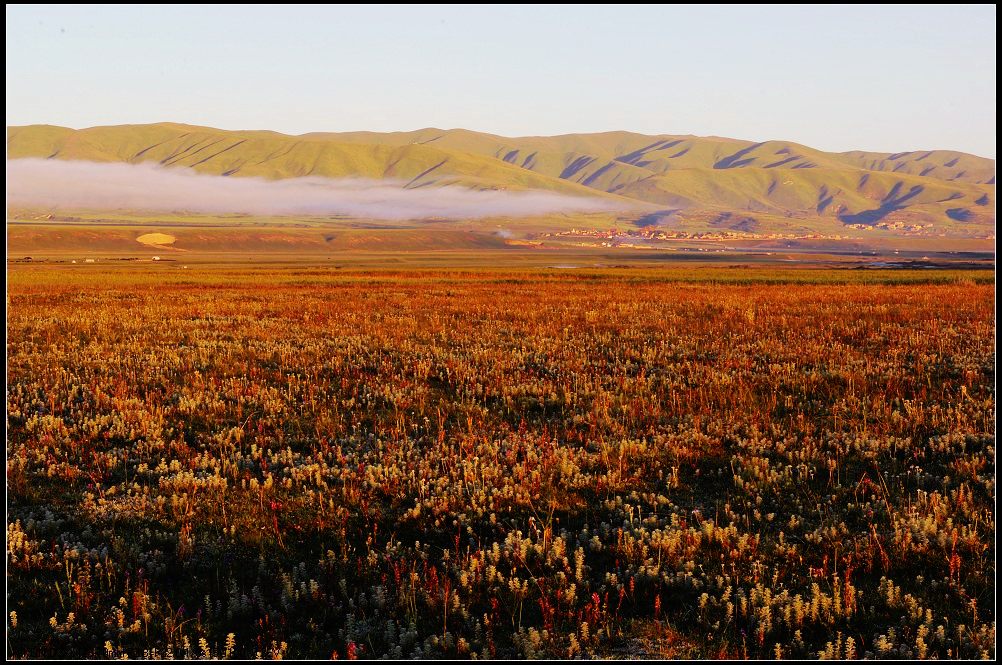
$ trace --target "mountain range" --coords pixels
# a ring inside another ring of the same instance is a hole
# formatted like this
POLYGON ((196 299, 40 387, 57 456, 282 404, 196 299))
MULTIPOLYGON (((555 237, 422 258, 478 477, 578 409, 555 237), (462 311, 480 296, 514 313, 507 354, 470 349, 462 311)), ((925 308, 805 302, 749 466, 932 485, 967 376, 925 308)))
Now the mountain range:
POLYGON ((671 229, 722 230, 753 234, 759 232, 813 232, 833 234, 871 229, 894 233, 964 237, 994 237, 995 161, 947 149, 893 153, 865 152, 827 152, 788 141, 755 141, 683 135, 647 135, 621 131, 541 137, 506 137, 460 129, 382 133, 368 132, 316 133, 292 136, 270 131, 232 131, 172 123, 72 129, 47 125, 7 127, 7 159, 27 157, 101 162, 156 163, 168 168, 186 167, 202 173, 236 177, 249 176, 277 179, 307 176, 389 178, 410 189, 451 185, 498 190, 544 190, 616 201, 624 212, 617 221, 671 229))

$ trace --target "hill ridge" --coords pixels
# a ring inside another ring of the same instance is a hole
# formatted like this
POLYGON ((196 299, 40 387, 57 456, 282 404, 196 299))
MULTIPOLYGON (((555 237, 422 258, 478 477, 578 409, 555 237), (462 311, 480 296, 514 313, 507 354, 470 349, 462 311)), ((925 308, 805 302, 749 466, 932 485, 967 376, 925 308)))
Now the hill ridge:
POLYGON ((8 159, 31 157, 132 163, 157 162, 166 167, 189 167, 202 173, 230 176, 256 176, 274 179, 306 176, 396 178, 413 187, 457 185, 483 189, 537 189, 618 200, 640 218, 662 207, 709 213, 736 212, 802 220, 825 219, 848 227, 933 228, 960 235, 994 235, 995 160, 950 150, 917 150, 895 153, 863 151, 827 152, 785 140, 760 141, 672 134, 649 135, 623 131, 548 136, 508 137, 462 129, 425 128, 402 132, 313 132, 294 136, 268 130, 225 130, 181 123, 165 122, 72 129, 49 124, 7 127, 8 159))

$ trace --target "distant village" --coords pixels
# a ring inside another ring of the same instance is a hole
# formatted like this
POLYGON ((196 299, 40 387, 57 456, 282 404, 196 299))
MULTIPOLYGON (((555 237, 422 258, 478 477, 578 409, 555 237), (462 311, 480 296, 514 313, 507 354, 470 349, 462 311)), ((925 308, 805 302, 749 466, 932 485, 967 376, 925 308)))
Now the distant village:
POLYGON ((779 240, 806 239, 849 239, 853 236, 829 235, 817 233, 806 234, 786 233, 754 233, 742 231, 728 230, 697 232, 672 231, 648 227, 648 228, 619 230, 615 228, 608 230, 584 229, 574 229, 563 231, 538 233, 531 237, 538 239, 555 238, 578 239, 593 239, 599 242, 588 243, 592 246, 611 247, 647 247, 653 241, 688 240, 714 241, 729 240, 760 240, 764 239, 779 240))
POLYGON ((871 231, 876 229, 902 231, 908 233, 919 233, 925 230, 933 227, 933 223, 917 224, 909 224, 898 221, 895 222, 881 221, 871 225, 867 224, 847 224, 848 228, 871 231))
MULTIPOLYGON (((851 240, 860 236, 831 233, 758 233, 731 229, 694 232, 690 231, 668 230, 656 227, 645 227, 636 229, 573 229, 554 232, 544 232, 533 234, 529 237, 536 240, 553 239, 581 239, 594 241, 585 244, 589 246, 614 247, 649 247, 651 242, 680 240, 693 241, 758 240, 851 240)), ((854 223, 845 225, 846 230, 861 231, 891 231, 901 234, 925 236, 944 236, 948 234, 934 232, 932 223, 909 223, 898 221, 880 221, 873 224, 854 223)))

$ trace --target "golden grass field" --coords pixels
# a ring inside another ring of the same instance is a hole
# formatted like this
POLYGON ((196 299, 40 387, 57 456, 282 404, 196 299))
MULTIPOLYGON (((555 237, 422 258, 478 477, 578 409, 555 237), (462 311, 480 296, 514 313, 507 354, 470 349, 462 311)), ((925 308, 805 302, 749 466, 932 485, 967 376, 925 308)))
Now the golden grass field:
POLYGON ((179 264, 8 263, 7 524, 8 658, 249 658, 568 657, 995 658, 995 364, 994 273, 990 270, 858 270, 725 267, 675 263, 662 267, 444 269, 433 264, 392 270, 384 256, 378 266, 179 264))

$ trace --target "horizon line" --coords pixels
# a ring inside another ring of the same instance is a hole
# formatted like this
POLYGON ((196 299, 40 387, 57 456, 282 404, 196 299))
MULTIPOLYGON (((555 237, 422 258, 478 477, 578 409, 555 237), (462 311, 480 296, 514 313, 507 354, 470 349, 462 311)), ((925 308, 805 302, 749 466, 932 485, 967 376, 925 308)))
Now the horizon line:
POLYGON ((499 138, 512 140, 542 138, 555 138, 573 136, 589 136, 622 133, 653 137, 680 137, 761 144, 775 142, 789 143, 832 154, 845 154, 860 152, 902 156, 917 152, 951 152, 989 160, 995 162, 995 158, 951 148, 919 148, 897 151, 874 150, 862 148, 855 148, 848 150, 826 150, 795 141, 784 139, 766 139, 760 141, 716 135, 705 135, 678 133, 655 133, 651 134, 625 129, 614 129, 599 131, 588 131, 553 134, 529 134, 514 136, 460 127, 444 128, 428 126, 407 130, 382 131, 365 129, 355 130, 313 130, 298 134, 269 129, 253 128, 234 129, 214 126, 169 120, 162 121, 91 125, 83 127, 76 127, 45 122, 22 124, 7 124, 7 130, 42 126, 75 131, 132 126, 178 125, 209 130, 229 132, 267 132, 293 138, 300 138, 321 134, 406 134, 432 130, 443 132, 451 132, 462 131, 499 138))

